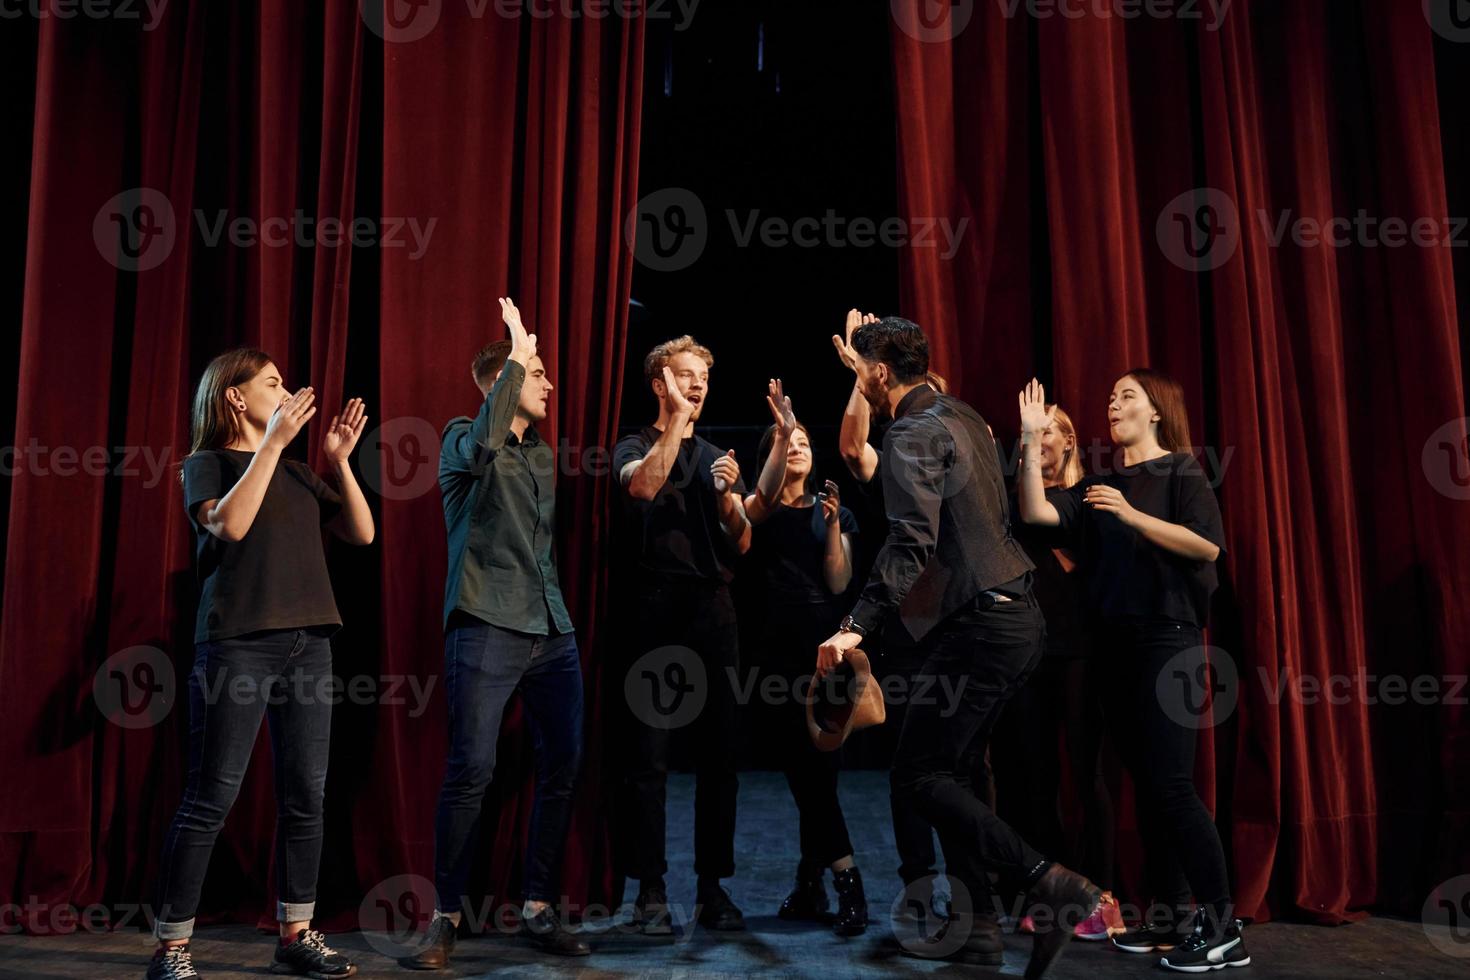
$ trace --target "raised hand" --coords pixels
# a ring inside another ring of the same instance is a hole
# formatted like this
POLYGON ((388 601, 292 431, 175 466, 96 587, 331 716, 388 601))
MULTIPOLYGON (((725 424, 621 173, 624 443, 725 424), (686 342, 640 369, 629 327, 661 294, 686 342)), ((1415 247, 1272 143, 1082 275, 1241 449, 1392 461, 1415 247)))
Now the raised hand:
POLYGON ((364 428, 367 417, 362 399, 354 398, 348 401, 340 414, 333 417, 328 425, 323 444, 323 452, 329 462, 337 463, 346 461, 355 447, 364 428))
POLYGON ((665 385, 665 391, 664 400, 670 416, 690 416, 693 412, 693 406, 682 393, 679 388, 671 368, 666 365, 663 369, 663 378, 665 385))
POLYGON ((840 493, 837 484, 831 480, 825 480, 824 485, 824 491, 818 496, 822 507, 823 519, 828 526, 838 526, 840 513, 840 493))
POLYGON ((856 371, 856 353, 852 346, 852 338, 855 331, 861 326, 871 323, 877 322, 879 318, 872 314, 863 314, 855 308, 848 311, 845 323, 845 335, 832 335, 832 341, 839 357, 845 366, 852 370, 856 371))
POLYGON ((796 430, 797 424, 792 407, 791 399, 784 394, 784 388, 781 379, 772 379, 768 384, 767 402, 775 424, 781 437, 789 439, 796 430))
POLYGON ((1028 435, 1037 435, 1043 432, 1054 423, 1056 407, 1047 410, 1044 388, 1038 380, 1033 378, 1018 396, 1022 433, 1028 435))
POLYGON ((734 450, 729 450, 725 455, 720 457, 712 464, 711 471, 717 492, 726 493, 738 482, 740 474, 738 464, 735 459, 734 450))
POLYGON ((520 313, 511 298, 502 296, 499 300, 502 313, 502 318, 508 329, 512 347, 511 357, 523 362, 527 361, 537 353, 537 336, 528 332, 522 322, 520 313))
POLYGON ((284 449, 299 433, 316 411, 314 404, 315 393, 311 386, 307 386, 292 395, 288 395, 276 408, 267 424, 264 441, 273 443, 277 449, 284 449))

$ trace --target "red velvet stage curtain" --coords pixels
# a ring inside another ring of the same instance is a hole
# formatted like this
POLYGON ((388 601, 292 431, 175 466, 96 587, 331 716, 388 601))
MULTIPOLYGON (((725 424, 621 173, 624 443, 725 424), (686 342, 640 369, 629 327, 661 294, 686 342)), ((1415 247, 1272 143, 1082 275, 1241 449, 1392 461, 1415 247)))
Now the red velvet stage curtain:
MULTIPOLYGON (((0 657, 0 907, 20 906, 20 925, 39 933, 73 928, 64 908, 104 904, 113 919, 139 925, 135 904, 151 900, 159 847, 181 789, 188 705, 155 694, 142 712, 169 710, 158 724, 118 725, 106 694, 94 698, 94 677, 111 656, 142 645, 158 652, 127 661, 124 680, 173 682, 177 698, 192 661, 192 536, 180 502, 176 466, 187 450, 188 399, 205 362, 237 343, 264 346, 291 385, 315 384, 323 410, 294 449, 315 463, 325 420, 350 395, 364 395, 373 419, 357 460, 379 518, 378 541, 368 550, 328 547, 345 627, 334 642, 338 675, 371 678, 382 698, 337 706, 318 920, 333 928, 356 927, 362 895, 394 876, 431 875, 433 808, 445 751, 441 672, 444 533, 434 472, 439 426, 478 403, 467 369, 476 348, 503 335, 495 296, 516 296, 560 389, 548 434, 574 447, 609 446, 617 413, 631 263, 621 224, 636 187, 642 44, 641 19, 502 18, 493 5, 444 5, 442 20, 416 41, 356 0, 167 5, 159 21, 49 17, 32 24, 36 68, 24 293, 14 447, 8 509, 0 657), (291 241, 305 220, 371 218, 365 243, 291 241), (227 221, 250 218, 275 244, 231 244, 227 221), (414 452, 427 460, 428 484, 413 481, 414 452), (423 713, 408 681, 432 685, 423 713)), ((273 919, 270 748, 264 734, 216 852, 201 908, 205 918, 273 919)), ((587 661, 588 707, 597 704, 594 617, 602 600, 603 526, 591 520, 563 541, 562 574, 587 661)), ((528 748, 514 729, 502 745, 498 827, 489 828, 482 878, 500 896, 517 870, 513 836, 525 830, 528 748)), ((603 896, 608 880, 596 800, 584 797, 565 876, 572 900, 603 896)), ((562 513, 602 513, 608 467, 573 450, 560 482, 562 513)))
MULTIPOLYGON (((1199 785, 1221 820, 1241 914, 1342 922, 1372 904, 1416 913, 1428 889, 1469 866, 1464 772, 1470 771, 1464 692, 1453 688, 1470 667, 1465 606, 1470 513, 1430 464, 1438 429, 1450 453, 1462 438, 1466 399, 1449 247, 1306 247, 1272 240, 1283 215, 1325 222, 1337 216, 1435 220, 1443 238, 1448 214, 1432 33, 1417 4, 1236 1, 1218 24, 1204 4, 1205 21, 1109 17, 1110 5, 1071 5, 1082 16, 1027 16, 1025 4, 954 5, 938 21, 898 17, 894 31, 902 214, 971 219, 972 232, 953 262, 918 247, 902 255, 904 310, 936 334, 937 365, 1008 439, 1017 432, 1015 392, 1035 372, 1078 422, 1082 443, 1106 446, 1105 400, 1115 378, 1131 366, 1150 363, 1185 383, 1195 441, 1220 484, 1229 544, 1210 638, 1239 678, 1200 742, 1199 785), (1189 191, 1190 219, 1208 202, 1225 237, 1193 240, 1200 254, 1186 252, 1174 201, 1189 191), (1397 705, 1382 676, 1438 678, 1440 697, 1397 705)), ((1137 891, 1137 876, 1125 867, 1123 885, 1137 891)))

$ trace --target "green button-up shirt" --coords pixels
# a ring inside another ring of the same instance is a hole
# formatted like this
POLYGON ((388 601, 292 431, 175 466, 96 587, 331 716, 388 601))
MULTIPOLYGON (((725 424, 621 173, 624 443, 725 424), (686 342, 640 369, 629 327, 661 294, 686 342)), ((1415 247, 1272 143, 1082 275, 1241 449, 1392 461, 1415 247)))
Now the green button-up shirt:
POLYGON ((474 419, 462 417, 451 420, 443 430, 439 474, 448 538, 449 561, 444 612, 446 627, 451 614, 458 609, 502 628, 535 635, 572 632, 573 627, 560 590, 553 554, 556 460, 554 450, 530 426, 521 440, 510 430, 526 375, 522 364, 508 360, 474 419))

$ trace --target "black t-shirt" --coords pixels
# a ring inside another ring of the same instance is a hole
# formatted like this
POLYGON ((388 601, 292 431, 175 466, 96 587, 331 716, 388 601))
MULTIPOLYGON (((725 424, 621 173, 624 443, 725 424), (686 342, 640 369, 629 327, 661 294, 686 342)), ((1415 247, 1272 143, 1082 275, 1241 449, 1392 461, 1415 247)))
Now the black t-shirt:
MULTIPOLYGON (((827 588, 823 571, 826 550, 827 528, 820 504, 803 506, 780 506, 761 523, 754 526, 750 556, 764 581, 769 605, 826 604, 836 599, 827 588)), ((839 507, 838 521, 841 532, 855 535, 859 531, 856 519, 847 507, 839 507)))
MULTIPOLYGON (((1056 554, 1056 549, 1069 549, 1072 545, 1070 536, 1060 528, 1025 523, 1021 520, 1018 502, 1013 494, 1010 504, 1013 535, 1036 567, 1033 576, 1033 594, 1044 615, 1047 632, 1045 654, 1063 657, 1083 657, 1089 652, 1085 624, 1086 597, 1082 586, 1087 574, 1078 567, 1068 571, 1056 554)), ((1066 492, 1063 487, 1050 487, 1045 490, 1048 501, 1055 502, 1057 496, 1066 492)))
MULTIPOLYGON (((662 578, 691 578, 728 583, 733 579, 733 563, 738 553, 720 523, 711 467, 725 452, 696 434, 683 440, 667 479, 652 501, 637 500, 622 490, 640 544, 638 562, 640 570, 662 578)), ((663 434, 656 427, 649 426, 618 441, 613 450, 614 475, 618 478, 629 463, 643 459, 663 434)), ((743 496, 746 492, 743 481, 737 481, 734 491, 743 496)))
POLYGON ((1225 541, 1218 501, 1197 461, 1190 454, 1176 453, 1130 467, 1121 467, 1114 475, 1089 477, 1064 492, 1048 497, 1060 516, 1061 528, 1080 551, 1087 577, 1087 593, 1090 609, 1107 621, 1160 619, 1205 626, 1211 597, 1218 584, 1215 562, 1189 559, 1156 546, 1109 513, 1097 512, 1083 502, 1087 487, 1099 482, 1119 489, 1135 510, 1187 528, 1224 550, 1225 541))
POLYGON ((222 540, 197 523, 196 512, 201 502, 221 498, 239 481, 255 455, 250 452, 224 449, 200 451, 185 458, 183 466, 185 507, 196 534, 197 576, 201 588, 194 642, 223 639, 261 630, 342 624, 330 584, 320 529, 340 511, 340 496, 304 464, 286 459, 278 462, 251 528, 238 543, 222 540))

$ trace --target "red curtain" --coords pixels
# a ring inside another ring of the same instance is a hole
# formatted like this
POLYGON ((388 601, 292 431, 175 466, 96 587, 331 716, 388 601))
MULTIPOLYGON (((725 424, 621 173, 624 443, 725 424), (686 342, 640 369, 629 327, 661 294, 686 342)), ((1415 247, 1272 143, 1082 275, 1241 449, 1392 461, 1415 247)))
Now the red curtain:
MULTIPOLYGON (((187 449, 188 398, 205 361, 230 345, 253 344, 269 350, 290 385, 314 384, 327 409, 362 394, 373 418, 357 459, 379 513, 378 541, 367 551, 328 546, 345 627, 334 642, 338 675, 371 679, 379 696, 344 700, 336 709, 319 918, 333 929, 357 926, 360 901, 384 881, 432 874, 433 811, 446 739, 440 674, 443 534, 435 471, 439 427, 478 405, 468 366, 477 348, 503 335, 495 296, 514 295, 536 333, 559 393, 547 435, 573 447, 610 446, 617 416, 631 267, 621 219, 635 197, 642 76, 642 18, 503 17, 493 5, 424 5, 435 22, 386 19, 367 0, 168 5, 158 21, 46 17, 35 25, 35 92, 14 446, 22 448, 10 483, 0 654, 0 749, 7 792, 0 794, 0 903, 20 906, 23 927, 42 933, 71 928, 64 907, 107 904, 114 917, 138 925, 134 903, 149 900, 163 832, 180 796, 188 701, 178 701, 192 658, 192 537, 178 494, 177 464, 187 449), (134 728, 105 692, 126 681, 160 685, 134 728), (230 243, 237 218, 251 219, 260 243, 230 243), (371 219, 355 244, 346 237, 357 217, 371 219)), ((246 781, 217 848, 202 906, 207 918, 263 918, 273 908, 271 754, 263 732, 246 781)), ((499 825, 487 828, 482 886, 496 897, 509 893, 528 812, 529 747, 514 723, 501 745, 499 825)), ((562 536, 561 568, 586 665, 589 710, 595 712, 605 527, 595 519, 562 536)), ((595 779, 588 778, 566 862, 570 900, 605 897, 608 881, 595 779)), ((609 486, 598 456, 569 450, 560 481, 561 514, 603 513, 609 486)), ((295 448, 315 463, 327 410, 295 448)))
MULTIPOLYGON (((1464 639, 1470 516, 1438 454, 1464 451, 1465 393, 1453 274, 1433 35, 1417 4, 1236 1, 1221 20, 1108 16, 1111 6, 1071 5, 1072 16, 1005 15, 1005 3, 917 9, 894 30, 902 214, 970 220, 971 233, 952 262, 931 249, 909 248, 901 258, 904 309, 934 334, 937 365, 998 429, 1015 435, 1016 392, 1034 372, 1073 415, 1083 444, 1107 445, 1103 404, 1117 375, 1145 363, 1178 377, 1187 388, 1194 440, 1219 484, 1229 541, 1211 637, 1230 682, 1215 698, 1215 726, 1199 739, 1198 784, 1222 822, 1240 914, 1342 922, 1372 903, 1415 913, 1428 890, 1469 865, 1463 774, 1470 769, 1462 679, 1470 662, 1464 639), (1434 245, 1319 247, 1274 240, 1283 217, 1323 222, 1362 211, 1385 220, 1432 218, 1439 233, 1434 245), (1388 675, 1435 684, 1439 694, 1401 704, 1388 675)), ((1139 842, 1124 840, 1124 889, 1145 900, 1127 857, 1139 842)))

